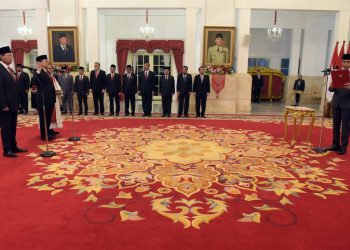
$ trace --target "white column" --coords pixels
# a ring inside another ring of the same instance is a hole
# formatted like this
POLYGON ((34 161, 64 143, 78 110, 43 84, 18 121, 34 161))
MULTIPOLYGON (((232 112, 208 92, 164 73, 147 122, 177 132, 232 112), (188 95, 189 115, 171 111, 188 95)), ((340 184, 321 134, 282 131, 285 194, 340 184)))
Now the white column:
POLYGON ((237 22, 237 38, 236 58, 237 72, 242 73, 247 73, 248 69, 249 44, 245 41, 245 36, 250 34, 251 11, 251 9, 238 9, 237 22))
POLYGON ((197 30, 196 30, 198 22, 198 11, 200 11, 196 8, 187 8, 186 11, 186 37, 185 41, 184 58, 184 65, 188 65, 190 73, 191 72, 197 72, 196 58, 200 55, 196 55, 197 50, 196 46, 197 42, 197 30))
POLYGON ((343 41, 349 41, 350 37, 349 30, 350 32, 350 11, 339 11, 338 13, 337 11, 335 22, 335 27, 333 39, 334 42, 333 43, 335 46, 335 42, 338 40, 341 47, 343 41))
POLYGON ((37 30, 36 33, 37 37, 38 49, 38 55, 44 55, 44 54, 49 56, 48 53, 48 42, 47 23, 47 10, 46 8, 42 8, 40 9, 36 9, 36 25, 35 25, 37 30))
POLYGON ((96 8, 87 8, 86 29, 87 34, 86 49, 86 57, 89 64, 89 70, 93 70, 94 66, 94 62, 99 61, 99 46, 98 25, 98 9, 96 8))
POLYGON ((300 54, 301 40, 302 30, 300 29, 293 29, 292 32, 290 54, 290 60, 289 71, 289 75, 297 75, 298 73, 299 58, 300 54))

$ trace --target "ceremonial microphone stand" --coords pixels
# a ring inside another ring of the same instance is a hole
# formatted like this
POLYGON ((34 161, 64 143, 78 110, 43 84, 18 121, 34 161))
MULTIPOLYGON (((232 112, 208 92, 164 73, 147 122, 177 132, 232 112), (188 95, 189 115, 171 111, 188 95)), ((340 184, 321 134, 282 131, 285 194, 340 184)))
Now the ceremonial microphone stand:
MULTIPOLYGON (((57 154, 53 151, 51 151, 49 150, 48 135, 48 126, 46 120, 46 116, 45 99, 44 92, 42 91, 41 90, 42 100, 43 115, 44 121, 45 136, 46 144, 46 151, 43 151, 40 155, 43 157, 51 157, 56 155, 57 154)), ((42 84, 39 77, 38 78, 37 74, 35 70, 32 70, 33 75, 37 80, 40 86, 42 86, 42 84)))
POLYGON ((324 97, 324 103, 322 113, 321 130, 320 134, 319 145, 318 147, 314 147, 312 150, 318 153, 324 153, 328 151, 325 148, 321 147, 322 143, 323 131, 325 114, 325 110, 327 99, 326 101, 327 91, 328 77, 330 73, 330 69, 326 69, 322 71, 326 77, 326 83, 324 97))
POLYGON ((72 124, 73 136, 68 139, 70 141, 79 141, 80 139, 80 137, 77 137, 75 131, 75 127, 74 123, 75 125, 74 118, 74 94, 72 94, 72 124))

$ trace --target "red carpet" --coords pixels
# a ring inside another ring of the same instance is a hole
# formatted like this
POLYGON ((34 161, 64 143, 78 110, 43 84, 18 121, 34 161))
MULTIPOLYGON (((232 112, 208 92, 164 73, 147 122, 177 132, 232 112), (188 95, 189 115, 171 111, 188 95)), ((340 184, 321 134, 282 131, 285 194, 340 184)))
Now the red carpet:
MULTIPOLYGON (((57 157, 48 160, 37 156, 41 151, 37 125, 29 117, 21 122, 18 131, 18 142, 21 147, 29 149, 30 153, 14 159, 1 158, 0 169, 0 219, 0 249, 349 249, 350 197, 348 190, 350 173, 349 166, 350 153, 341 157, 333 153, 326 155, 316 155, 302 142, 291 148, 283 140, 283 124, 276 122, 265 122, 232 120, 158 119, 102 119, 90 118, 77 123, 78 134, 82 137, 81 142, 71 143, 66 140, 71 134, 71 124, 66 121, 58 139, 51 144, 51 149, 57 152, 57 157)), ((332 130, 326 129, 324 145, 330 144, 332 130)), ((318 142, 319 128, 315 128, 312 137, 314 144, 318 142)))

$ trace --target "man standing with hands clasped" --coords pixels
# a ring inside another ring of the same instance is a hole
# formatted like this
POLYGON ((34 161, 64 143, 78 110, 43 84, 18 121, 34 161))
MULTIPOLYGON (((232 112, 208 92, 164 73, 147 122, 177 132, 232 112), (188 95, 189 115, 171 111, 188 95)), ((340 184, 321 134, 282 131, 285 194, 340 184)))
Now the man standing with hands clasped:
POLYGON ((160 93, 162 97, 162 105, 163 113, 162 117, 171 117, 171 110, 172 96, 174 95, 175 91, 175 84, 174 77, 169 74, 170 72, 170 67, 164 67, 164 75, 161 77, 160 82, 160 93))
POLYGON ((136 75, 132 72, 132 67, 131 65, 127 65, 127 73, 123 75, 123 81, 122 91, 124 95, 125 99, 125 116, 129 116, 130 112, 129 111, 129 101, 131 104, 131 115, 134 116, 135 114, 135 95, 137 92, 137 79, 136 75))
MULTIPOLYGON (((333 123, 333 144, 326 150, 332 151, 336 151, 340 155, 345 154, 347 149, 349 137, 350 121, 350 83, 345 83, 342 88, 335 88, 332 82, 329 87, 329 91, 334 92, 332 101, 333 123), (339 132, 341 128, 341 133, 339 132)), ((348 70, 350 69, 350 54, 344 54, 342 58, 342 65, 343 69, 348 70)))
POLYGON ((0 119, 1 135, 3 147, 3 155, 6 157, 17 157, 16 153, 27 152, 27 150, 22 149, 17 146, 16 137, 17 118, 18 106, 19 101, 18 98, 18 89, 16 81, 16 77, 13 70, 10 66, 13 60, 13 55, 9 46, 0 48, 0 119))
POLYGON ((199 75, 196 75, 194 79, 193 90, 196 100, 196 118, 200 117, 205 118, 206 105, 207 97, 210 93, 210 81, 209 76, 208 76, 204 74, 205 70, 205 69, 202 65, 199 69, 199 75))
POLYGON ((153 72, 149 70, 150 64, 145 62, 144 67, 144 71, 139 73, 139 79, 138 94, 142 96, 142 101, 143 113, 144 111, 143 117, 147 116, 151 118, 152 106, 152 101, 154 93, 155 85, 156 78, 154 73, 153 72))
POLYGON ((100 64, 99 62, 95 62, 94 67, 94 71, 93 69, 90 73, 90 88, 92 89, 94 106, 94 111, 95 109, 94 115, 98 115, 99 111, 101 115, 104 115, 104 96, 106 85, 106 72, 100 69, 100 64))
POLYGON ((183 68, 182 73, 178 75, 177 82, 177 95, 179 104, 178 109, 178 116, 176 117, 181 117, 184 113, 185 117, 189 117, 188 113, 189 109, 189 103, 190 95, 192 91, 192 75, 188 73, 188 68, 187 66, 183 66, 183 68))

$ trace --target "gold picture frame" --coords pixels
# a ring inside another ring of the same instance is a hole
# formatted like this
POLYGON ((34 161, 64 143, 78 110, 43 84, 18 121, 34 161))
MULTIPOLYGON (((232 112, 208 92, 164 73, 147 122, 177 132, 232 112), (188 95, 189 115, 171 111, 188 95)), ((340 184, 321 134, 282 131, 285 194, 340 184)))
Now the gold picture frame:
POLYGON ((52 63, 56 65, 79 66, 79 55, 78 30, 78 26, 60 27, 56 27, 58 26, 52 27, 48 27, 48 36, 49 58, 52 63))
POLYGON ((203 65, 206 66, 210 65, 215 66, 220 66, 233 67, 235 47, 236 29, 235 27, 219 26, 204 26, 203 45, 203 65))

